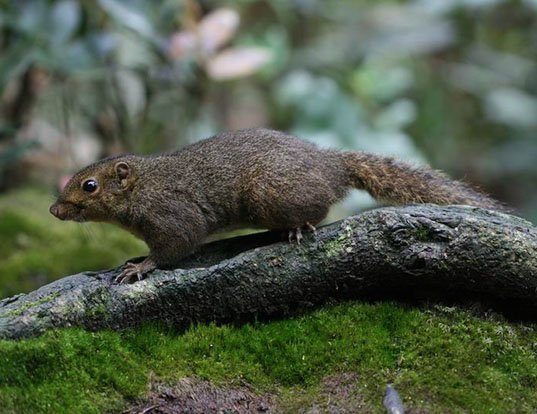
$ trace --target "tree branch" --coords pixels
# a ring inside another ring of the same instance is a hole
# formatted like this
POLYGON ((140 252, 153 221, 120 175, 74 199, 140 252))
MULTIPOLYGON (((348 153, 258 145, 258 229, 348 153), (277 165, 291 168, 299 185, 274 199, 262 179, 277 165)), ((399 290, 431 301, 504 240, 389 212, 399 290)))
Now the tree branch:
POLYGON ((404 207, 372 210, 319 229, 317 236, 307 235, 301 246, 282 242, 274 243, 279 236, 271 233, 263 233, 221 241, 204 246, 196 255, 184 261, 178 270, 156 270, 145 280, 129 285, 119 285, 112 283, 119 269, 97 272, 86 272, 63 278, 26 295, 20 295, 0 301, 0 338, 18 338, 37 335, 51 328, 81 326, 90 329, 120 329, 155 322, 183 329, 193 322, 242 320, 253 316, 270 317, 286 315, 322 304, 331 299, 395 297, 399 299, 409 297, 446 300, 457 299, 484 300, 499 306, 508 304, 535 319, 537 307, 537 229, 531 223, 513 216, 472 207, 454 206, 415 205, 404 207))

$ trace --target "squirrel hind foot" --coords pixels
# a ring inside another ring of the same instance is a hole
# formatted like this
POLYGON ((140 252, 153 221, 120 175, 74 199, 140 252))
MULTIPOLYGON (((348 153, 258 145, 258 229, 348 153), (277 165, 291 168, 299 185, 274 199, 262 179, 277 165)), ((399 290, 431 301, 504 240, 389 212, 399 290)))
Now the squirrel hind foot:
POLYGON ((300 227, 293 229, 292 229, 289 231, 288 236, 289 243, 292 243, 294 239, 298 245, 300 245, 303 238, 301 229, 300 227))
POLYGON ((294 239, 298 245, 300 245, 302 240, 303 240, 302 230, 306 230, 312 232, 315 237, 317 234, 317 230, 315 226, 308 222, 307 222, 301 227, 294 228, 288 231, 288 239, 289 243, 292 243, 294 239))

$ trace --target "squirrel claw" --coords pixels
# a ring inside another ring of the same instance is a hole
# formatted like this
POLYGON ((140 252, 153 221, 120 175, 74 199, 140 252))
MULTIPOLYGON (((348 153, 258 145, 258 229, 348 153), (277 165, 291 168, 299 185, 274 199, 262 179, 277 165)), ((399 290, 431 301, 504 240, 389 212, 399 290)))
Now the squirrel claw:
POLYGON ((317 235, 317 231, 316 227, 311 224, 312 223, 306 222, 305 225, 306 228, 310 231, 316 236, 317 235))
POLYGON ((292 242, 294 238, 299 246, 300 245, 303 238, 302 233, 302 231, 300 227, 298 227, 298 228, 290 230, 288 234, 288 237, 289 243, 293 243, 292 242))
POLYGON ((310 231, 316 236, 317 234, 317 230, 315 226, 308 222, 306 222, 303 227, 298 227, 294 229, 291 229, 288 233, 288 237, 289 243, 292 243, 294 239, 298 243, 296 244, 300 245, 303 238, 302 232, 302 228, 306 229, 310 231))
POLYGON ((144 260, 143 262, 139 263, 135 263, 127 262, 122 271, 115 279, 114 281, 119 284, 130 283, 133 279, 139 281, 144 279, 146 273, 154 269, 153 263, 148 263, 144 260))
POLYGON ((119 284, 130 283, 133 279, 135 276, 137 280, 141 280, 141 274, 136 264, 131 263, 127 263, 121 273, 115 278, 115 282, 119 284))

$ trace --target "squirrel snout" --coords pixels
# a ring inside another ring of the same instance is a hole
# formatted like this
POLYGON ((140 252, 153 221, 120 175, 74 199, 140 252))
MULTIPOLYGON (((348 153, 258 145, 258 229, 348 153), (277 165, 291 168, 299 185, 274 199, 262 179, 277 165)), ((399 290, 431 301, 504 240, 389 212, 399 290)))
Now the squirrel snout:
POLYGON ((60 204, 56 203, 54 203, 50 208, 49 210, 51 214, 58 218, 58 219, 63 220, 66 218, 67 212, 65 208, 60 204))

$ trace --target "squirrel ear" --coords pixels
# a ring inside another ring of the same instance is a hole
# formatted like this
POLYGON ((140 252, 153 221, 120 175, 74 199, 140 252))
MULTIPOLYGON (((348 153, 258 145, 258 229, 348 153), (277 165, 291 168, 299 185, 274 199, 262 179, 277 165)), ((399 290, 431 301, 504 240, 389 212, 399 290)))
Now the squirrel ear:
POLYGON ((129 165, 125 162, 121 161, 121 162, 116 163, 114 168, 118 178, 121 181, 125 180, 129 178, 131 174, 131 171, 129 165))

